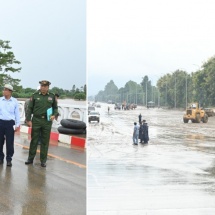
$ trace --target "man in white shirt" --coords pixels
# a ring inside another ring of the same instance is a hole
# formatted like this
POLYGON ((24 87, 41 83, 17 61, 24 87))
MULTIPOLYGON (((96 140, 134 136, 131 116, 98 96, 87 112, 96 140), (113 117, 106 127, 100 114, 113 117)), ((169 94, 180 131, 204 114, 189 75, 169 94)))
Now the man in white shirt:
POLYGON ((3 152, 3 148, 5 137, 6 139, 6 154, 7 166, 11 167, 12 165, 12 159, 14 152, 14 132, 15 132, 19 129, 20 125, 20 121, 19 106, 17 99, 16 100, 13 96, 12 98, 13 87, 11 85, 7 84, 6 84, 3 89, 3 95, 0 99, 0 165, 2 165, 4 161, 5 156, 3 152))
POLYGON ((139 124, 138 126, 136 122, 134 122, 134 126, 133 137, 133 143, 134 145, 138 145, 139 131, 139 124))

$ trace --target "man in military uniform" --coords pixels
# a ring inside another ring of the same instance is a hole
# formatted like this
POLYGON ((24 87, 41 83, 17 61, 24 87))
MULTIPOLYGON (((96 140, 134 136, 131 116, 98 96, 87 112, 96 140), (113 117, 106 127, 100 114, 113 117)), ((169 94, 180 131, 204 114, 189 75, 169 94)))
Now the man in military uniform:
POLYGON ((41 165, 42 167, 46 167, 46 163, 48 151, 50 137, 50 133, 52 125, 52 122, 55 118, 58 113, 58 110, 57 101, 54 94, 49 92, 49 85, 52 84, 48 81, 44 80, 39 82, 41 87, 40 88, 40 89, 31 96, 30 101, 28 108, 26 120, 29 127, 32 127, 31 139, 28 159, 25 163, 26 165, 34 163, 33 162, 36 153, 39 135, 41 131, 42 144, 41 142, 40 153, 40 157, 41 165), (47 110, 52 107, 52 114, 48 120, 47 118, 47 110), (32 113, 33 115, 32 120, 31 117, 32 113))

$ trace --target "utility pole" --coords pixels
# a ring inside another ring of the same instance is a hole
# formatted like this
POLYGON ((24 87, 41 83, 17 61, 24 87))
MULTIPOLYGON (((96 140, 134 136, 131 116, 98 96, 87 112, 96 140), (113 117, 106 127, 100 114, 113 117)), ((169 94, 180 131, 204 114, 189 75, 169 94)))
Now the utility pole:
POLYGON ((176 72, 175 74, 175 110, 176 108, 176 72))
POLYGON ((186 105, 185 110, 187 107, 187 72, 186 75, 186 105))
POLYGON ((153 91, 153 85, 152 88, 152 102, 154 101, 153 94, 154 96, 153 91))
POLYGON ((134 104, 137 104, 137 84, 136 87, 136 103, 134 104))
POLYGON ((165 102, 165 106, 167 106, 167 80, 166 82, 166 95, 165 102))
POLYGON ((147 106, 147 80, 146 82, 146 108, 147 106))
POLYGON ((158 107, 160 107, 160 93, 158 89, 158 107))

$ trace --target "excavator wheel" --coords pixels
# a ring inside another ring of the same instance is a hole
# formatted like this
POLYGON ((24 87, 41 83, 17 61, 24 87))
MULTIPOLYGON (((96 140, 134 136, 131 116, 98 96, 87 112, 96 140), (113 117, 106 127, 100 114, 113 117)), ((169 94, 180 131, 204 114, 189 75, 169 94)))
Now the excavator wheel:
POLYGON ((185 118, 183 118, 183 122, 186 123, 188 123, 189 120, 185 118))
POLYGON ((200 123, 201 119, 199 114, 196 115, 196 121, 195 119, 196 123, 200 123))
POLYGON ((203 118, 203 123, 207 123, 208 121, 208 115, 206 113, 203 118))

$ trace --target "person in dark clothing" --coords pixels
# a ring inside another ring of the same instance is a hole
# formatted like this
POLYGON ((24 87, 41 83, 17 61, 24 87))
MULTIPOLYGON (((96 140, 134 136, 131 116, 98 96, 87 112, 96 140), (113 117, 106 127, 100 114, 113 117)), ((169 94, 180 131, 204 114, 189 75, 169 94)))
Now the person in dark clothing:
POLYGON ((142 117, 141 112, 139 116, 138 115, 139 121, 140 124, 142 121, 142 117))
POLYGON ((143 120, 142 128, 143 132, 143 139, 144 143, 148 143, 149 139, 148 130, 148 126, 146 122, 146 120, 143 120))
POLYGON ((139 124, 139 135, 140 143, 144 142, 143 141, 143 126, 141 121, 139 124))

